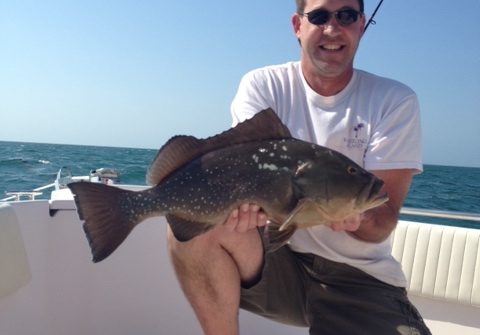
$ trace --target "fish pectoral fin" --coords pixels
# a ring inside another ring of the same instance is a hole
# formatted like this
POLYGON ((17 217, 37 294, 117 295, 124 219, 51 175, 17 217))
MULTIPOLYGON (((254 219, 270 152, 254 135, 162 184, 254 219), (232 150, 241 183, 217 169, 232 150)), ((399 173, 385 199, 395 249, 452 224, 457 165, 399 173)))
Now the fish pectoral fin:
POLYGON ((307 227, 314 225, 325 224, 327 221, 324 214, 321 209, 318 205, 313 199, 309 198, 304 198, 299 200, 297 205, 281 225, 279 229, 281 231, 288 229, 290 226, 294 225, 298 228, 302 228, 307 227))
POLYGON ((304 198, 304 199, 299 200, 297 205, 292 211, 279 228, 280 231, 286 230, 290 226, 295 224, 294 218, 299 213, 303 210, 304 210, 308 207, 314 206, 314 203, 312 199, 308 198, 304 198))
POLYGON ((166 219, 171 228, 174 235, 176 239, 180 242, 185 242, 190 240, 199 235, 204 233, 213 228, 214 225, 186 219, 170 214, 166 215, 166 219))
POLYGON ((277 250, 281 247, 286 244, 296 230, 297 228, 294 224, 281 231, 279 229, 280 225, 278 223, 270 221, 267 226, 263 227, 262 239, 264 247, 265 253, 269 253, 273 252, 277 250))

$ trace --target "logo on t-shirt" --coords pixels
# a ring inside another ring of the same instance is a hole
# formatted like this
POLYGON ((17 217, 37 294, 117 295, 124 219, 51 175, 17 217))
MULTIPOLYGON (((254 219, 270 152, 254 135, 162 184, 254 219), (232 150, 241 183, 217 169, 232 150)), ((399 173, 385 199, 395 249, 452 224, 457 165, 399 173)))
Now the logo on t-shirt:
POLYGON ((344 138, 346 145, 349 149, 365 149, 367 145, 366 132, 366 127, 364 123, 357 123, 359 124, 355 125, 350 133, 350 137, 346 138, 344 138))

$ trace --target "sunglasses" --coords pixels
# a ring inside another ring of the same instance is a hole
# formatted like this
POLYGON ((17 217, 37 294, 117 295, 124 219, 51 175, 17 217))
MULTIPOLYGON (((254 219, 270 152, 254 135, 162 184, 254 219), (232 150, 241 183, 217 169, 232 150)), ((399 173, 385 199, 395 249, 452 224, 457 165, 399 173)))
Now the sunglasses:
POLYGON ((362 13, 354 9, 344 9, 333 12, 329 12, 328 10, 322 9, 318 9, 310 12, 301 14, 301 15, 306 16, 309 22, 314 25, 323 25, 330 21, 332 14, 338 23, 342 26, 347 26, 352 24, 358 20, 358 17, 363 15, 362 13))

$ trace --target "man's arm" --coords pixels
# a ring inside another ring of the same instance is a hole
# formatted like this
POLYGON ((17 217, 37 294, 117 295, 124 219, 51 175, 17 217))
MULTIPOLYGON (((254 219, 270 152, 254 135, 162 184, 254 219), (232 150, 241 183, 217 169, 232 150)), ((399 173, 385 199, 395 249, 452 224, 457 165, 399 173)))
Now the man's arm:
POLYGON ((359 221, 356 228, 352 225, 351 229, 334 229, 337 230, 350 230, 353 236, 365 241, 372 242, 380 242, 388 238, 395 227, 397 223, 401 207, 410 187, 415 170, 409 169, 399 169, 395 170, 391 170, 373 171, 372 173, 385 182, 381 192, 387 192, 389 197, 389 201, 382 205, 366 212, 359 216, 359 221))

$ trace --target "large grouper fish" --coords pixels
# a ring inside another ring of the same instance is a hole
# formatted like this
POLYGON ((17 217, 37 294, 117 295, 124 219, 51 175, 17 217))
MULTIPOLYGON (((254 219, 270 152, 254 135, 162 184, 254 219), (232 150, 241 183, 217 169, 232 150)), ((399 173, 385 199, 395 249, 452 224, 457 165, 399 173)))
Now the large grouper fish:
POLYGON ((296 229, 337 221, 383 204, 388 200, 387 194, 379 194, 383 182, 342 154, 330 149, 294 138, 271 108, 258 113, 253 117, 218 135, 202 140, 191 136, 174 136, 158 152, 147 173, 147 183, 155 186, 139 192, 130 191, 99 183, 77 182, 68 185, 74 196, 80 219, 84 221, 84 227, 92 252, 94 263, 106 258, 121 244, 136 225, 150 217, 164 215, 178 241, 187 241, 217 225, 223 224, 233 210, 243 203, 257 203, 267 215, 269 223, 263 233, 267 253, 287 242, 296 229))

